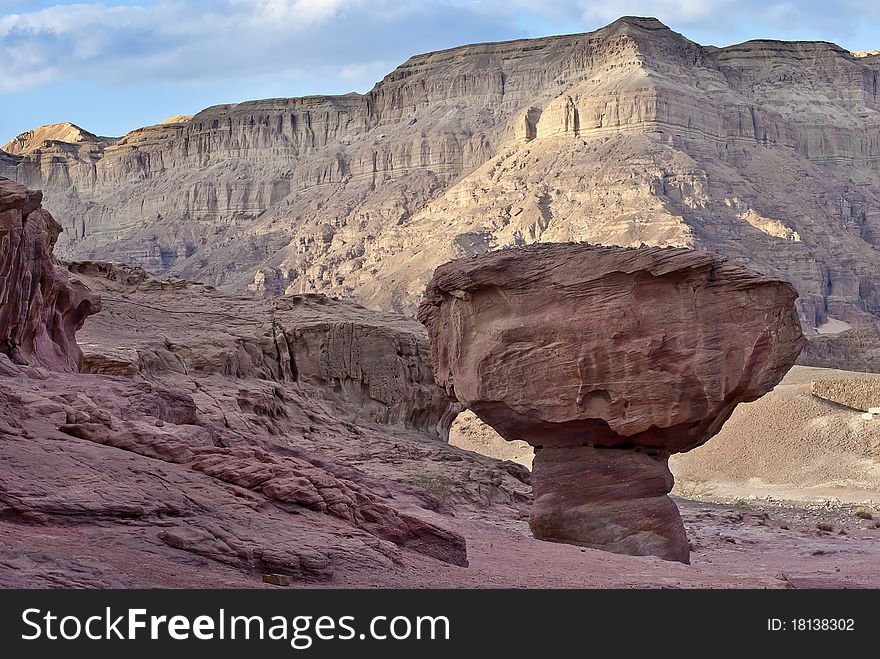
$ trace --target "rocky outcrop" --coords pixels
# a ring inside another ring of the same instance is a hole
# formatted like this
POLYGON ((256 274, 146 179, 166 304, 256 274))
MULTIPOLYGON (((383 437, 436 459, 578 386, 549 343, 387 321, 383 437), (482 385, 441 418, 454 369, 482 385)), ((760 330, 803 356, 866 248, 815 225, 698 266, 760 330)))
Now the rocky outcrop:
POLYGON ((42 194, 0 177, 0 351, 16 364, 42 365, 56 370, 75 371, 80 366, 81 354, 75 339, 75 334, 87 317, 100 309, 100 300, 78 281, 69 277, 67 271, 56 265, 52 251, 61 229, 50 214, 41 207, 42 194))
POLYGON ((772 388, 790 368, 804 344, 794 307, 796 292, 789 284, 764 276, 712 254, 682 249, 624 249, 565 243, 501 251, 448 263, 435 271, 418 314, 429 330, 437 381, 507 440, 525 440, 535 447, 532 483, 536 494, 530 524, 536 537, 635 554, 649 554, 687 562, 689 546, 674 503, 666 496, 673 483, 667 464, 668 455, 697 447, 715 435, 739 403, 757 399, 772 388))
POLYGON ((365 94, 264 100, 209 108, 187 120, 139 129, 116 141, 42 142, 21 156, 0 157, 0 172, 46 190, 49 206, 66 223, 60 252, 66 257, 120 260, 229 289, 265 294, 319 292, 354 298, 371 307, 412 312, 434 268, 445 261, 498 248, 538 242, 587 241, 600 244, 682 246, 712 250, 796 285, 802 326, 809 335, 831 315, 856 327, 876 327, 880 307, 877 290, 880 191, 877 82, 880 74, 876 57, 857 58, 828 42, 753 41, 724 48, 702 47, 652 19, 627 17, 589 34, 467 46, 412 57, 365 94))
POLYGON ((445 444, 448 428, 461 406, 434 383, 424 329, 414 321, 314 295, 262 300, 224 295, 207 286, 157 278, 134 266, 88 262, 58 266, 51 257, 58 226, 39 206, 40 194, 0 179, 2 303, 0 317, 5 349, 0 355, 0 462, 9 468, 0 470, 0 561, 3 585, 174 585, 172 573, 221 582, 225 570, 237 584, 343 581, 356 575, 403 572, 415 560, 461 567, 468 564, 465 537, 449 523, 452 502, 469 510, 490 505, 515 515, 528 499, 528 473, 520 467, 466 454, 445 444), (90 548, 101 537, 104 561, 93 561, 90 548), (42 553, 47 535, 60 542, 55 553, 42 553), (86 315, 99 311, 99 293, 105 308, 81 328, 86 315), (443 491, 426 490, 442 474, 443 491))
POLYGON ((857 328, 830 335, 812 336, 798 360, 799 365, 810 366, 876 373, 880 372, 880 330, 866 328, 857 328))
MULTIPOLYGON (((264 574, 282 574, 295 584, 335 580, 360 571, 402 570, 406 551, 456 565, 467 565, 465 540, 424 507, 429 504, 407 495, 403 486, 372 478, 362 471, 328 461, 318 453, 294 447, 296 436, 275 439, 255 425, 246 433, 221 425, 188 395, 145 382, 80 374, 41 374, 39 370, 17 369, 0 355, 0 461, 11 467, 0 474, 0 534, 14 524, 16 537, 3 547, 20 546, 17 560, 0 550, 5 585, 100 586, 174 584, 174 574, 187 574, 193 582, 258 584, 264 574), (40 537, 68 538, 69 546, 52 552, 40 537), (108 558, 94 563, 89 537, 108 558), (33 569, 23 571, 21 562, 41 550, 33 569)), ((338 433, 336 442, 354 435, 353 431, 325 425, 321 432, 338 433)))
POLYGON ((234 408, 262 417, 262 424, 284 427, 284 402, 274 391, 283 386, 308 390, 354 410, 360 419, 416 431, 446 442, 450 425, 462 407, 434 384, 429 348, 420 324, 397 315, 374 312, 319 295, 289 296, 264 300, 226 295, 206 286, 185 281, 163 281, 133 266, 79 261, 70 265, 70 270, 91 285, 114 310, 114 314, 94 317, 80 335, 84 351, 84 372, 162 381, 170 377, 208 378, 219 377, 237 381, 267 383, 263 392, 241 393, 231 398, 234 408), (153 329, 144 333, 141 323, 153 329))
POLYGON ((107 138, 100 138, 71 123, 64 122, 55 124, 45 125, 19 135, 8 143, 2 146, 2 150, 9 154, 20 156, 31 154, 43 148, 51 148, 51 143, 55 142, 63 144, 74 144, 90 142, 97 143, 102 141, 108 141, 107 138))

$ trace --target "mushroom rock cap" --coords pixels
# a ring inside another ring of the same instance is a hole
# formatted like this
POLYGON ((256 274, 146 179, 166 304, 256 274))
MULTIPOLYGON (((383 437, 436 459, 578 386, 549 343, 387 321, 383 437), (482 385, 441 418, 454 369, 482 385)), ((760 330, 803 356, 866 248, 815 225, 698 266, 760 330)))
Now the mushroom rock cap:
POLYGON ((680 248, 618 248, 569 243, 531 245, 453 261, 436 268, 419 309, 419 318, 429 331, 437 381, 508 440, 522 439, 539 446, 585 446, 652 449, 662 453, 687 451, 701 444, 717 433, 738 403, 755 400, 774 387, 794 362, 805 343, 793 304, 798 294, 789 283, 762 275, 716 254, 680 248))

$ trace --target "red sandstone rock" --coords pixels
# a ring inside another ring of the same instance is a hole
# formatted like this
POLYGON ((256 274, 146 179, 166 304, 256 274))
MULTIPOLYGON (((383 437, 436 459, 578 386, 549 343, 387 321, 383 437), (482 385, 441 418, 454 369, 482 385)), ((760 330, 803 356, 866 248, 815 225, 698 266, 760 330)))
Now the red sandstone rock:
POLYGON ((543 244, 454 261, 436 269, 418 313, 430 334, 437 381, 508 440, 524 439, 536 448, 533 482, 536 497, 530 524, 537 537, 634 554, 652 554, 675 560, 688 561, 687 539, 674 504, 666 496, 673 482, 666 464, 669 453, 691 450, 714 436, 739 402, 753 401, 771 389, 792 365, 804 343, 794 306, 797 295, 790 284, 763 276, 716 255, 684 249, 594 247, 586 244, 543 244))
MULTIPOLYGON (((351 453, 364 453, 362 441, 378 453, 384 443, 438 445, 460 406, 433 383, 428 346, 420 325, 402 318, 377 315, 323 298, 289 298, 266 303, 216 295, 205 287, 159 280, 129 266, 83 263, 71 267, 106 297, 110 306, 80 335, 97 373, 77 372, 83 356, 73 336, 87 315, 99 309, 98 297, 53 262, 52 249, 59 227, 39 206, 41 194, 0 179, 0 414, 0 535, 11 523, 23 545, 41 547, 48 528, 78 527, 81 536, 97 529, 117 558, 108 564, 58 568, 79 558, 61 553, 38 568, 54 584, 97 586, 132 582, 109 577, 118 562, 128 564, 144 553, 156 555, 162 564, 222 564, 247 579, 268 573, 299 581, 338 579, 344 573, 400 570, 407 552, 458 566, 467 566, 466 542, 459 532, 447 529, 434 501, 392 478, 383 481, 341 461, 349 444, 351 453)), ((14 566, 5 583, 34 586, 48 581, 14 566)), ((146 574, 134 583, 152 584, 162 577, 146 574)))
POLYGON ((42 365, 56 370, 73 371, 78 370, 82 357, 73 335, 87 317, 100 309, 99 299, 91 294, 87 288, 54 263, 52 250, 62 227, 41 207, 42 193, 0 177, 0 351, 19 365, 42 365))

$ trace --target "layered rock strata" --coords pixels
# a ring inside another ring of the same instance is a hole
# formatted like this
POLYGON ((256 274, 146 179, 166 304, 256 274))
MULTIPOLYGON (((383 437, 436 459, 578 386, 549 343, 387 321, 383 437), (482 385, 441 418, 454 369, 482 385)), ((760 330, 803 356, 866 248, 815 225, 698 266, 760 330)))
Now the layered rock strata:
POLYGON ((857 327, 877 327, 880 229, 880 146, 880 66, 876 57, 857 57, 827 42, 752 41, 723 48, 702 47, 653 19, 626 17, 592 33, 461 47, 412 57, 365 94, 264 100, 207 108, 194 116, 135 130, 117 140, 104 140, 64 126, 35 131, 9 144, 16 155, 0 155, 0 173, 47 191, 48 206, 65 224, 60 253, 66 258, 118 260, 226 288, 267 294, 317 292, 350 297, 371 307, 412 312, 433 269, 448 260, 503 247, 539 242, 583 241, 627 246, 670 245, 708 249, 796 285, 802 327, 810 334, 831 316, 857 327))
POLYGON ((56 264, 51 252, 62 228, 41 205, 42 194, 0 176, 0 351, 18 365, 43 365, 55 370, 76 371, 82 358, 74 335, 87 317, 100 309, 100 300, 78 281, 68 276, 67 271, 56 264))

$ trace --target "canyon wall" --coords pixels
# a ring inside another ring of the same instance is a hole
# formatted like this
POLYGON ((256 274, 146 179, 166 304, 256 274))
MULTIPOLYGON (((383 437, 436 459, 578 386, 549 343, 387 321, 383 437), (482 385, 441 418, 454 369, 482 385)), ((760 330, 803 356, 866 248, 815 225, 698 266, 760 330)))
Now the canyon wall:
POLYGON ((880 109, 877 92, 880 64, 825 42, 752 41, 724 48, 699 46, 653 19, 625 18, 589 34, 466 46, 412 57, 365 94, 264 100, 209 108, 192 117, 136 130, 116 141, 82 134, 73 142, 58 141, 60 129, 17 140, 0 159, 0 173, 45 190, 48 207, 67 220, 58 251, 66 257, 116 259, 229 289, 264 294, 319 292, 355 299, 371 307, 412 312, 433 268, 449 259, 510 245, 568 240, 621 245, 689 246, 716 251, 797 286, 799 316, 807 334, 833 318, 861 328, 877 328, 880 303, 877 279, 880 239, 880 109))

